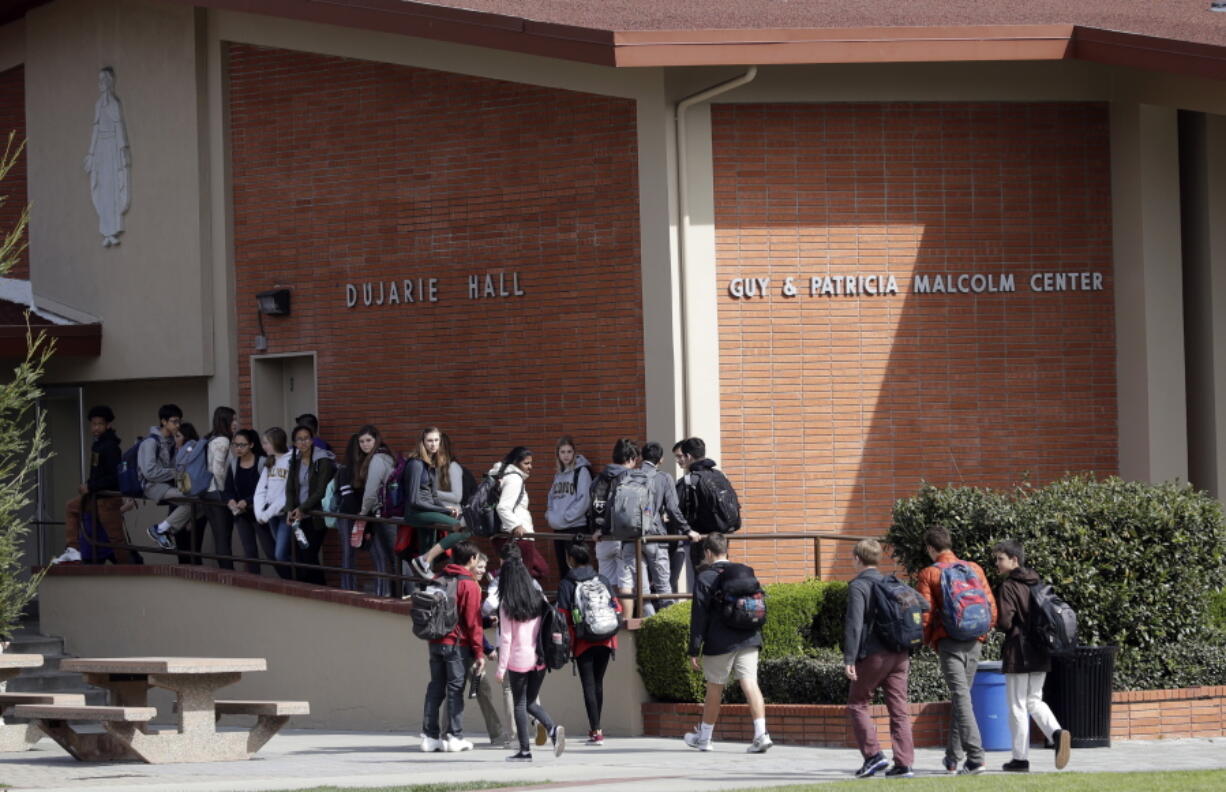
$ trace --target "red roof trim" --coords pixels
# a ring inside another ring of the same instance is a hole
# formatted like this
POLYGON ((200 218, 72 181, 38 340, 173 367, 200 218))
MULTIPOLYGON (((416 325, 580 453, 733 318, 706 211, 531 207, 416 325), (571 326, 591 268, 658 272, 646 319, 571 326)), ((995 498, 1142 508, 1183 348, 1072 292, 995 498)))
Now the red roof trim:
POLYGON ((27 332, 45 333, 47 337, 55 340, 55 354, 66 356, 97 357, 101 354, 102 326, 96 323, 80 325, 36 325, 29 328, 25 325, 0 325, 0 358, 10 359, 25 357, 27 350, 27 332))

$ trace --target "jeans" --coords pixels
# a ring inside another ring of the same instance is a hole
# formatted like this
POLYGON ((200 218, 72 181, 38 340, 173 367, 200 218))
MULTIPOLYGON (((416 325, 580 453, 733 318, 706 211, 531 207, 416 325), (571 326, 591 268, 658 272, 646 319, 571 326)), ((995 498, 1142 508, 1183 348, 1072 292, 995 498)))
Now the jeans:
MULTIPOLYGON (((643 564, 641 564, 637 578, 639 587, 643 585, 644 571, 648 580, 651 594, 666 594, 671 592, 669 577, 670 571, 670 563, 666 544, 659 542, 643 542, 642 547, 643 564)), ((626 571, 634 568, 635 556, 635 541, 622 542, 621 555, 623 570, 623 584, 627 576, 631 578, 631 590, 636 592, 634 575, 627 575, 626 571)), ((671 600, 645 600, 643 611, 640 616, 645 618, 651 615, 657 610, 662 609, 673 603, 671 600)))
POLYGON ((458 738, 462 736, 462 718, 464 706, 464 685, 469 664, 466 659, 468 653, 455 645, 430 643, 429 648, 429 660, 430 680, 426 689, 423 718, 423 731, 428 738, 440 739, 439 710, 445 698, 448 708, 448 733, 458 738))
MULTIPOLYGON (((347 570, 356 569, 356 549, 351 544, 351 534, 354 521, 337 517, 335 526, 340 544, 340 559, 339 566, 347 570)), ((347 590, 357 590, 356 576, 348 572, 340 574, 340 588, 347 590)))
POLYGON ((981 655, 981 645, 978 640, 960 641, 945 637, 938 642, 940 668, 950 693, 951 711, 951 724, 946 754, 946 759, 952 762, 960 762, 965 754, 966 761, 981 765, 985 760, 980 732, 973 711, 970 689, 973 683, 981 655))
POLYGON ((514 701, 514 714, 520 751, 530 751, 530 738, 532 734, 529 729, 529 714, 542 724, 552 735, 555 725, 549 715, 537 701, 538 696, 546 673, 545 669, 526 672, 507 671, 514 701))
POLYGON ((894 760, 897 765, 911 767, 914 763, 914 747, 908 699, 909 654, 905 652, 887 652, 883 651, 865 657, 855 663, 857 679, 851 683, 847 709, 857 743, 863 757, 867 760, 880 752, 877 730, 869 710, 874 691, 881 686, 890 720, 890 730, 894 760))
MULTIPOLYGON (((283 515, 277 515, 270 518, 267 525, 274 542, 274 559, 278 561, 290 561, 292 551, 291 547, 294 541, 293 532, 289 525, 287 518, 283 515)), ((291 568, 283 564, 277 564, 275 568, 279 576, 283 579, 292 579, 293 575, 291 568)))
MULTIPOLYGON (((214 541, 214 554, 221 556, 229 556, 233 554, 231 539, 234 525, 233 514, 223 500, 222 493, 214 491, 201 496, 207 503, 204 510, 214 541)), ((217 563, 219 568, 230 570, 234 570, 234 562, 229 560, 219 559, 217 563)))
POLYGON ((593 646, 576 658, 590 731, 601 731, 601 718, 603 706, 603 681, 612 653, 611 647, 603 646, 593 646))
MULTIPOLYGON (((398 570, 397 560, 394 551, 394 547, 399 527, 393 524, 378 522, 368 522, 368 529, 371 534, 370 550, 375 571, 382 573, 392 573, 398 570)), ((391 580, 387 578, 376 578, 375 595, 385 597, 390 597, 399 594, 399 586, 393 586, 391 580)))
POLYGON ((248 573, 260 574, 260 565, 258 561, 260 554, 258 542, 263 544, 265 557, 271 559, 274 553, 274 545, 268 530, 258 531, 253 515, 248 510, 234 516, 234 526, 243 550, 243 556, 250 560, 245 563, 245 568, 248 573))

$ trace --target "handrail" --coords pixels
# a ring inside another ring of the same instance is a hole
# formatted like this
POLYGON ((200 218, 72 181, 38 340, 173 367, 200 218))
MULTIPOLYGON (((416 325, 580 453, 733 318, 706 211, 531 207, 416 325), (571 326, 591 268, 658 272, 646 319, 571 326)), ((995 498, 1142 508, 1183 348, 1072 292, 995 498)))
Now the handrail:
MULTIPOLYGON (((369 571, 319 564, 308 564, 297 560, 298 544, 291 542, 291 557, 288 561, 267 560, 178 548, 171 550, 149 545, 136 545, 110 540, 109 534, 106 542, 90 540, 98 547, 239 563, 254 563, 258 565, 344 574, 401 582, 423 583, 429 580, 415 574, 369 571)), ((821 544, 822 540, 856 542, 866 537, 840 534, 813 532, 737 533, 725 534, 730 541, 812 541, 814 545, 814 573, 820 579, 823 563, 821 544)), ((303 512, 310 517, 331 518, 415 527, 402 518, 350 514, 319 509, 303 512)), ((635 542, 636 578, 643 567, 643 547, 645 543, 690 542, 688 534, 645 535, 628 541, 635 542)), ((646 600, 690 599, 694 594, 687 592, 648 593, 647 581, 640 579, 635 596, 637 610, 641 615, 646 600)), ((574 541, 599 541, 594 534, 564 532, 540 531, 525 535, 534 538, 559 538, 574 541)), ((90 492, 94 525, 101 526, 97 503, 99 499, 133 497, 112 491, 90 492)), ((219 502, 198 497, 181 496, 157 501, 163 503, 209 506, 225 506, 219 502)), ((153 500, 142 496, 136 499, 147 501, 153 500)))

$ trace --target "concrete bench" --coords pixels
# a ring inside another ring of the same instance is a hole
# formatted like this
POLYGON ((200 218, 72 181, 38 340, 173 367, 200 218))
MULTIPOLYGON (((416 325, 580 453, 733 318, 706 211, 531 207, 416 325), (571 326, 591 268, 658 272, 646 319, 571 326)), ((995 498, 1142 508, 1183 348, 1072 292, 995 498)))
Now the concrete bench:
POLYGON ((13 712, 17 716, 34 720, 59 721, 75 721, 145 723, 156 717, 156 708, 146 707, 94 706, 80 704, 18 704, 13 712))
POLYGON ((22 704, 37 705, 75 705, 80 706, 85 705, 85 698, 83 694, 67 693, 13 692, 0 693, 0 709, 22 704))
POLYGON ((141 756, 131 748, 133 739, 144 736, 140 730, 157 715, 155 707, 95 706, 80 704, 19 704, 14 707, 14 716, 31 719, 31 725, 42 730, 75 758, 82 761, 105 761, 117 759, 142 760, 141 756), (106 731, 100 733, 79 733, 69 723, 101 723, 106 731))
MULTIPOLYGON (((45 734, 36 723, 4 723, 0 728, 0 752, 9 752, 31 750, 45 734)), ((85 705, 85 697, 80 694, 29 692, 0 692, 0 711, 22 704, 69 705, 85 705)))
POLYGON ((281 717, 310 714, 309 702, 303 701, 243 700, 216 700, 215 705, 215 710, 218 716, 225 714, 281 717))

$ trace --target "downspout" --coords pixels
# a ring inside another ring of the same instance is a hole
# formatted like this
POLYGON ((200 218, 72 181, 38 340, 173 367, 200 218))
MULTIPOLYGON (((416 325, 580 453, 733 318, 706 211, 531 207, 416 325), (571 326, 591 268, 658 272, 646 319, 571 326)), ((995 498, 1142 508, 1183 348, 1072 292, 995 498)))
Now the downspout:
POLYGON ((680 338, 682 369, 681 396, 683 437, 692 436, 690 397, 690 360, 687 301, 686 250, 688 231, 690 221, 686 135, 686 114, 693 105, 703 102, 755 80, 758 69, 752 65, 744 74, 684 98, 677 103, 675 113, 678 190, 678 251, 680 338))

